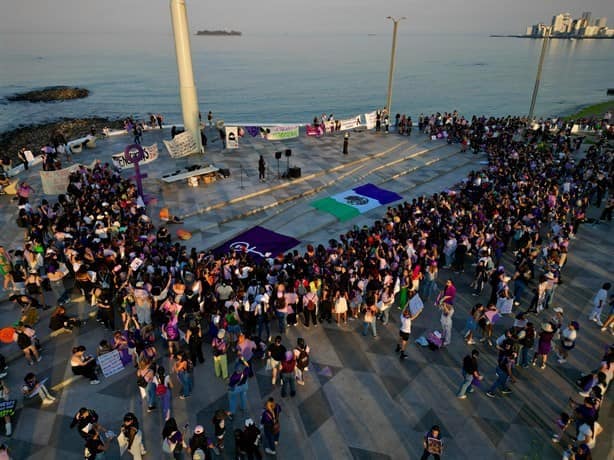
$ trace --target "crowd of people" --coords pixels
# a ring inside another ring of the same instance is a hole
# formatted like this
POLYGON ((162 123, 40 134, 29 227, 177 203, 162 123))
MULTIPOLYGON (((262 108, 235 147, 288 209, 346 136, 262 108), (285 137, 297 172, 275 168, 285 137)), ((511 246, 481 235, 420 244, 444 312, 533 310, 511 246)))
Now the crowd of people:
MULTIPOLYGON (((606 146, 608 133, 579 160, 574 157, 581 144, 571 137, 567 123, 546 121, 533 127, 520 117, 465 119, 454 112, 419 118, 418 130, 487 152, 488 167, 471 173, 455 190, 414 198, 391 208, 370 227, 355 228, 326 243, 266 259, 255 259, 248 253, 218 254, 173 241, 166 225, 155 227, 134 184, 107 163, 98 162, 91 168, 81 167, 70 175, 67 191, 53 203, 31 204, 29 192, 19 198, 19 224, 27 235, 23 249, 0 252, 5 286, 18 290, 15 299, 24 310, 15 340, 32 366, 40 359, 32 331, 32 311, 47 306, 43 290, 54 297, 55 309, 50 328, 72 330, 81 322, 65 313, 71 298, 69 279, 96 311, 99 323, 113 335, 99 344, 97 355, 118 349, 124 365, 135 365, 137 386, 149 414, 160 409, 164 423, 162 449, 180 459, 186 450, 193 459, 206 458, 224 448, 227 421, 248 413, 246 393, 256 365, 270 369, 272 385, 281 384, 281 397, 295 397, 308 372, 310 348, 302 337, 289 350, 283 342, 288 326, 308 328, 335 321, 340 328, 362 317, 364 335, 377 336, 377 323, 388 324, 391 312, 399 312, 400 338, 396 351, 404 360, 413 322, 418 319, 427 300, 434 300, 441 313, 440 325, 426 338, 428 346, 439 348, 451 345, 456 292, 452 274, 474 269, 473 294, 485 297, 468 312, 465 342, 496 347, 498 354, 497 379, 485 393, 490 397, 508 393, 517 368, 538 364, 543 370, 554 345, 561 365, 574 348, 580 329, 578 318, 567 319, 555 300, 570 242, 586 220, 588 207, 612 196, 612 149, 606 146), (210 436, 202 425, 180 431, 172 412, 172 397, 189 398, 194 387, 194 367, 206 364, 203 345, 210 345, 215 375, 228 385, 228 406, 214 413, 210 436), (494 326, 502 315, 514 315, 514 325, 495 340, 494 326), (513 253, 513 269, 504 268, 504 254, 513 253), (443 289, 437 288, 441 270, 447 270, 443 289), (171 375, 176 375, 181 388, 175 389, 171 375)), ((612 352, 609 348, 599 368, 581 381, 584 403, 575 403, 573 416, 579 436, 576 450, 589 449, 596 436, 599 401, 612 377, 612 352)), ((272 399, 266 401, 258 424, 249 417, 234 433, 238 458, 260 458, 260 438, 267 454, 275 454, 280 432, 281 405, 272 399)), ((117 437, 121 447, 140 459, 145 451, 136 415, 128 413, 117 437)), ((80 430, 92 460, 114 435, 93 420, 80 430)), ((463 382, 456 396, 463 399, 483 380, 477 365, 480 352, 476 349, 463 360, 463 382)), ((608 297, 609 283, 603 285, 590 318, 612 333, 612 296, 608 297)), ((70 359, 73 372, 99 384, 94 357, 79 345, 70 359)), ((25 386, 50 404, 54 398, 31 372, 25 386)), ((94 411, 84 407, 74 420, 91 417, 94 411)), ((567 426, 562 425, 556 439, 560 440, 567 426)), ((425 459, 431 453, 425 440, 425 459)))

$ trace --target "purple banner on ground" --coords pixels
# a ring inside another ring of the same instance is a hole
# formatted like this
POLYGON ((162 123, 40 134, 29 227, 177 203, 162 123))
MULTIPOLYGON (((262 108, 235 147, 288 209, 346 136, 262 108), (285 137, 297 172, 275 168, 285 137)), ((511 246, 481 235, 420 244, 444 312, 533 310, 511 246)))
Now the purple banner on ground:
POLYGON ((253 137, 255 137, 259 135, 260 133, 260 127, 256 126, 245 126, 244 129, 253 137))
POLYGON ((250 254, 253 258, 260 259, 274 257, 292 248, 300 243, 297 239, 271 231, 259 226, 256 226, 226 242, 214 250, 217 257, 223 255, 233 250, 250 254))
POLYGON ((395 193, 378 187, 370 183, 352 189, 357 193, 379 201, 382 205, 386 204, 402 199, 402 197, 395 193))

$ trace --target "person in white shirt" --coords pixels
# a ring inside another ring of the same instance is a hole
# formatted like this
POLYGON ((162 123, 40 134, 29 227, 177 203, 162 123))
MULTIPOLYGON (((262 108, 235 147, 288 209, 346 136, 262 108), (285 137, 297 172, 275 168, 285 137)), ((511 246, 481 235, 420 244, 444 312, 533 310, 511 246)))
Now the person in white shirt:
POLYGON ((567 357, 570 350, 574 348, 577 337, 577 332, 579 328, 579 324, 575 321, 571 321, 568 326, 561 331, 560 343, 558 349, 558 362, 562 364, 566 362, 567 357))
POLYGON ((595 322, 600 326, 602 326, 601 315, 603 308, 606 304, 607 298, 607 293, 611 287, 611 283, 607 283, 603 284, 602 288, 598 291, 593 300, 593 308, 589 316, 589 319, 595 322))
POLYGON ((403 311, 400 317, 401 323, 399 335, 400 336, 400 340, 396 348, 395 352, 398 353, 400 352, 400 359, 402 360, 407 358, 405 351, 409 338, 411 331, 411 327, 412 321, 418 317, 422 311, 421 310, 412 316, 408 305, 403 311))

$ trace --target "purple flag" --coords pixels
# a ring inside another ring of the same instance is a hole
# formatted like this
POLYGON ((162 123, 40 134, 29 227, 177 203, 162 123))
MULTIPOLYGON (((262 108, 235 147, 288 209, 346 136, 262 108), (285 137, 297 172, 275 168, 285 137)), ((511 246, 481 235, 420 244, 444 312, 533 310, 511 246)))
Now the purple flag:
POLYGON ((271 231, 259 226, 256 226, 226 242, 214 250, 215 256, 220 256, 226 254, 232 250, 249 253, 253 258, 260 259, 274 257, 281 253, 284 253, 301 242, 294 238, 271 231))
POLYGON ((244 129, 253 137, 255 137, 259 135, 260 133, 260 127, 256 126, 245 126, 244 129))
POLYGON ((380 202, 381 205, 386 204, 402 199, 402 196, 395 193, 378 187, 373 184, 369 183, 352 189, 358 194, 363 195, 376 200, 380 202))

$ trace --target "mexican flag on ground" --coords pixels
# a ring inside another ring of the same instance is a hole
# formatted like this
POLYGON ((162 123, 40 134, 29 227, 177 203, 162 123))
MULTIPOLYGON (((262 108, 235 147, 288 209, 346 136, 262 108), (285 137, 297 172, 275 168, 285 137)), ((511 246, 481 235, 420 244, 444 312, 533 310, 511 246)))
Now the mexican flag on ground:
POLYGON ((383 205, 402 199, 401 196, 395 193, 378 187, 369 183, 335 195, 312 202, 311 205, 317 209, 333 214, 340 221, 346 221, 377 207, 383 205))

